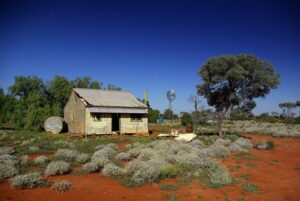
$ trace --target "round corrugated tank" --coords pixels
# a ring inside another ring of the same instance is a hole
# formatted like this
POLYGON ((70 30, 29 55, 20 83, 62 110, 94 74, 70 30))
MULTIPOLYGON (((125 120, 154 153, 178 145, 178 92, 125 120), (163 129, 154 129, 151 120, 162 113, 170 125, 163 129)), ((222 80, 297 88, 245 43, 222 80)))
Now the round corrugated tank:
POLYGON ((48 133, 57 134, 62 132, 66 130, 67 126, 65 121, 62 117, 58 117, 54 116, 53 117, 49 117, 45 122, 44 124, 44 128, 48 133))

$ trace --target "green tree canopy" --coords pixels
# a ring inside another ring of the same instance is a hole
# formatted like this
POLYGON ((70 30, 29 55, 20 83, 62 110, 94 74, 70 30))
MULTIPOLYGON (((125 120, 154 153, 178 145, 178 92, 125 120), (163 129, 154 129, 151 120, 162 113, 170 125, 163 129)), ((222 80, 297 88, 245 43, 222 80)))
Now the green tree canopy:
POLYGON ((256 56, 252 55, 240 54, 242 55, 229 55, 212 58, 202 65, 199 74, 203 80, 202 84, 197 85, 198 94, 203 96, 206 98, 209 105, 215 107, 217 114, 218 112, 219 133, 222 137, 222 130, 223 120, 226 115, 230 114, 231 110, 235 108, 240 108, 245 111, 251 111, 256 105, 253 98, 265 97, 269 93, 271 89, 275 89, 279 84, 279 76, 275 71, 273 66, 265 61, 260 60, 256 56))
POLYGON ((101 89, 103 83, 93 80, 89 77, 78 77, 74 80, 69 80, 65 77, 61 76, 56 76, 48 82, 45 82, 41 79, 35 76, 17 76, 13 85, 8 88, 8 94, 4 94, 4 89, 0 88, 0 123, 11 123, 15 129, 40 130, 43 128, 43 124, 46 119, 51 116, 63 116, 63 109, 70 95, 70 93, 73 87, 101 89))
POLYGON ((182 115, 181 118, 181 124, 184 126, 186 126, 192 123, 192 117, 190 113, 186 112, 182 112, 181 115, 182 115))
POLYGON ((164 112, 164 118, 167 119, 172 119, 173 115, 173 111, 172 110, 168 108, 168 110, 167 108, 164 112))

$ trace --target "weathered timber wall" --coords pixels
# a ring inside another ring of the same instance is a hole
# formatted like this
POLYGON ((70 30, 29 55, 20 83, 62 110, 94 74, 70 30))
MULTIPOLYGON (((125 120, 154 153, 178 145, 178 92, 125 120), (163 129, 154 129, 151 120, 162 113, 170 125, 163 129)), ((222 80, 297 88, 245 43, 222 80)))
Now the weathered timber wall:
POLYGON ((68 101, 64 109, 64 118, 66 122, 68 125, 68 129, 70 133, 80 134, 84 134, 85 132, 85 106, 80 99, 75 93, 76 92, 72 92, 68 101))
POLYGON ((132 121, 131 118, 130 114, 121 114, 120 119, 120 133, 148 133, 148 119, 145 115, 140 121, 132 121))
POLYGON ((86 109, 85 116, 85 133, 88 134, 111 134, 112 128, 112 121, 111 114, 101 114, 101 120, 99 121, 95 121, 90 112, 86 109))

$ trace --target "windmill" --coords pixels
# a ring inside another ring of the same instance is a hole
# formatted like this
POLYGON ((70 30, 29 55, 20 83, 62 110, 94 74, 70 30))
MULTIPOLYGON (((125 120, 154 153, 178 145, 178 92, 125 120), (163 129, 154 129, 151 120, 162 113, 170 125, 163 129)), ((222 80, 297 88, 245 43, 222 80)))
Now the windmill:
POLYGON ((171 89, 169 91, 168 89, 167 96, 167 97, 169 101, 169 108, 172 112, 172 101, 174 101, 176 97, 176 93, 175 90, 171 89))

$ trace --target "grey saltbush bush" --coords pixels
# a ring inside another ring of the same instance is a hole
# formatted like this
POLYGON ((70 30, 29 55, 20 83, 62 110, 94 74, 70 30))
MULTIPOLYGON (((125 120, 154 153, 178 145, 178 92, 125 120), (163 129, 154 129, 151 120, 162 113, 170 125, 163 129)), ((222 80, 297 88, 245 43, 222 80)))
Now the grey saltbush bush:
POLYGON ((82 153, 78 155, 76 159, 77 162, 82 163, 82 164, 87 162, 88 160, 89 162, 90 156, 91 155, 84 153, 82 153))
POLYGON ((106 145, 102 144, 98 145, 95 147, 95 150, 100 150, 106 147, 106 145))
POLYGON ((272 150, 274 146, 274 145, 273 141, 262 141, 260 142, 256 145, 256 147, 257 149, 262 150, 272 150))
POLYGON ((118 145, 114 143, 110 143, 105 146, 108 147, 109 147, 116 150, 118 149, 118 145))
POLYGON ((120 152, 122 153, 117 154, 115 158, 118 160, 130 160, 131 159, 131 155, 129 153, 125 152, 120 152))
POLYGON ((245 138, 239 138, 232 143, 237 144, 238 144, 241 148, 249 150, 252 149, 252 144, 250 140, 245 138))
POLYGON ((72 185, 69 181, 63 180, 62 181, 56 182, 51 186, 51 190, 52 189, 59 192, 64 192, 71 189, 72 187, 72 185))
POLYGON ((27 188, 32 188, 42 185, 44 181, 39 173, 35 172, 31 173, 29 173, 21 175, 19 175, 11 179, 11 187, 14 188, 20 189, 27 188))
POLYGON ((211 184, 218 187, 228 185, 232 183, 232 178, 231 176, 226 169, 217 163, 212 163, 209 168, 208 171, 208 173, 210 181, 211 184))
POLYGON ((12 147, 4 146, 2 147, 0 147, 0 155, 10 155, 14 153, 15 151, 12 147))
POLYGON ((128 153, 132 156, 131 157, 135 158, 138 157, 138 156, 141 152, 143 149, 143 147, 134 147, 130 149, 127 153, 128 153))
POLYGON ((42 155, 40 156, 39 156, 34 159, 34 163, 40 165, 45 164, 48 160, 48 158, 46 156, 42 155))
POLYGON ((126 171, 128 175, 132 176, 131 180, 138 184, 146 183, 148 182, 152 182, 158 179, 160 175, 161 171, 167 167, 171 167, 169 164, 164 161, 155 159, 152 159, 147 161, 143 161, 135 160, 129 163, 126 167, 126 171))
POLYGON ((231 144, 231 140, 229 139, 225 139, 219 138, 212 144, 215 145, 220 145, 227 146, 231 144))
POLYGON ((114 149, 109 146, 107 146, 93 153, 93 154, 91 158, 91 160, 95 159, 96 158, 103 157, 109 159, 113 158, 116 154, 117 153, 115 149, 114 149))
POLYGON ((175 157, 175 159, 178 165, 181 167, 188 169, 197 169, 202 168, 207 166, 208 159, 203 157, 204 158, 201 158, 194 153, 183 153, 185 154, 180 154, 175 157))
POLYGON ((239 145, 239 144, 233 143, 228 147, 230 151, 234 152, 239 151, 248 151, 244 149, 239 145))
POLYGON ((91 163, 93 163, 99 167, 100 168, 101 168, 105 165, 111 162, 110 161, 108 158, 107 158, 103 156, 98 156, 100 157, 95 158, 97 157, 92 158, 91 163))
POLYGON ((0 155, 0 164, 10 164, 15 165, 17 162, 16 157, 11 155, 0 155))
POLYGON ((28 151, 32 153, 40 151, 40 148, 36 146, 31 146, 27 149, 30 150, 28 151))
POLYGON ((192 140, 189 144, 194 147, 200 149, 205 147, 204 143, 201 141, 197 139, 193 139, 195 140, 192 140))
POLYGON ((70 164, 66 162, 62 161, 54 161, 50 163, 49 163, 45 171, 45 174, 48 175, 58 175, 68 173, 70 169, 70 164))
POLYGON ((228 148, 223 145, 223 143, 218 142, 220 143, 215 143, 212 145, 210 147, 213 152, 213 155, 216 157, 227 157, 230 152, 228 148))
POLYGON ((4 180, 5 179, 10 178, 18 174, 18 171, 11 162, 7 162, 5 163, 1 163, 0 166, 0 180, 4 180))
POLYGON ((86 173, 93 173, 98 171, 99 169, 99 165, 97 163, 91 162, 87 162, 89 163, 85 163, 81 168, 80 171, 86 173))
POLYGON ((201 158, 210 158, 215 157, 214 152, 211 148, 204 148, 199 150, 195 153, 201 158))
POLYGON ((126 150, 128 150, 132 148, 133 147, 132 144, 127 144, 125 147, 126 150))
POLYGON ((109 177, 118 177, 123 175, 124 174, 124 170, 121 168, 112 163, 107 163, 109 164, 106 164, 103 168, 102 172, 104 176, 109 177))
POLYGON ((21 155, 20 162, 21 165, 25 165, 29 163, 30 162, 29 157, 28 155, 23 155, 22 157, 21 155))
POLYGON ((75 150, 69 149, 58 149, 55 153, 55 155, 54 156, 62 159, 71 160, 75 160, 77 158, 78 154, 79 153, 75 150))

